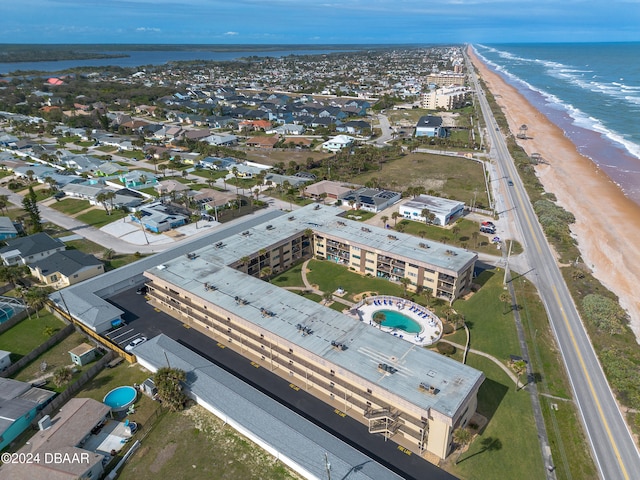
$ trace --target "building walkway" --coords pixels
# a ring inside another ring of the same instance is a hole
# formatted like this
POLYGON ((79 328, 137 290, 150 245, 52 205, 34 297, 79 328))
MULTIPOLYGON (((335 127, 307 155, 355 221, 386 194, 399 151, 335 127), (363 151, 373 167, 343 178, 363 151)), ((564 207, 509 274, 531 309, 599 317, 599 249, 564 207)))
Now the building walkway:
MULTIPOLYGON (((313 293, 323 296, 326 293, 316 288, 308 281, 306 273, 310 259, 307 259, 302 265, 301 272, 302 280, 305 285, 305 289, 309 290, 313 293)), ((332 300, 345 305, 348 307, 351 307, 355 305, 354 303, 337 296, 332 293, 332 300)))

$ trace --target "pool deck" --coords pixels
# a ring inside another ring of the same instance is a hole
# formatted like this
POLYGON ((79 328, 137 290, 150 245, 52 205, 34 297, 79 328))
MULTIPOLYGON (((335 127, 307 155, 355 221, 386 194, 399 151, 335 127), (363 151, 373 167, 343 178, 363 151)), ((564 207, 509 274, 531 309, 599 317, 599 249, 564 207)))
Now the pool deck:
POLYGON ((396 297, 384 296, 368 297, 357 309, 360 312, 362 320, 381 330, 411 343, 421 346, 426 346, 431 345, 439 340, 442 334, 442 322, 434 313, 422 306, 408 300, 396 297), (382 326, 373 321, 373 315, 379 310, 391 310, 396 311, 406 316, 419 324, 421 328, 421 332, 417 334, 408 333, 400 329, 382 326))

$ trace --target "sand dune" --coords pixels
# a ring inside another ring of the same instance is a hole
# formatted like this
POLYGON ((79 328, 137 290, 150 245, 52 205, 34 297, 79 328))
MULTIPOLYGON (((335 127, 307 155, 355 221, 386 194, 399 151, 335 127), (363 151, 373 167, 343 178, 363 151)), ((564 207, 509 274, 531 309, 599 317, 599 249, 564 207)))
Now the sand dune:
POLYGON ((638 339, 640 335, 640 294, 634 290, 640 284, 640 206, 627 198, 622 192, 592 161, 578 153, 574 144, 566 138, 563 131, 532 106, 520 93, 482 63, 469 47, 469 56, 505 114, 512 132, 518 132, 520 126, 526 123, 530 139, 518 141, 528 154, 539 153, 549 164, 536 166, 536 172, 546 191, 554 193, 560 205, 575 215, 576 223, 570 227, 577 238, 583 261, 592 269, 595 276, 608 288, 619 296, 621 304, 629 314, 631 327, 638 339))

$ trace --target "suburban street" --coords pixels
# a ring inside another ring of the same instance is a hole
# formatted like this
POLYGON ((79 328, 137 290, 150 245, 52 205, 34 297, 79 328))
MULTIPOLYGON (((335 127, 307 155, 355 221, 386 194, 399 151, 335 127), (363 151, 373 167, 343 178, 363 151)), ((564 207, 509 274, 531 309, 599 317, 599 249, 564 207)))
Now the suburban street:
POLYGON ((501 179, 500 189, 504 196, 504 202, 497 204, 496 210, 502 215, 509 214, 522 235, 526 255, 533 270, 526 277, 536 276, 532 280, 537 285, 560 349, 573 390, 576 403, 580 413, 596 464, 603 479, 635 479, 640 469, 640 456, 600 365, 559 268, 543 233, 505 142, 477 80, 473 68, 469 68, 471 79, 474 83, 478 101, 485 119, 491 150, 491 159, 501 179))

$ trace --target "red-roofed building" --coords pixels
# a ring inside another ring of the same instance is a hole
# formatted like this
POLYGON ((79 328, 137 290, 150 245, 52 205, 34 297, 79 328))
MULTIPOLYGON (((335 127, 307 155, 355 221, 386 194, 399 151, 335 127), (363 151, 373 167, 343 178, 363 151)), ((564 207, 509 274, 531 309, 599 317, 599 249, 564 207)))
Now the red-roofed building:
POLYGON ((53 77, 52 77, 47 80, 47 82, 48 84, 53 85, 61 85, 65 83, 61 80, 61 79, 53 77))

